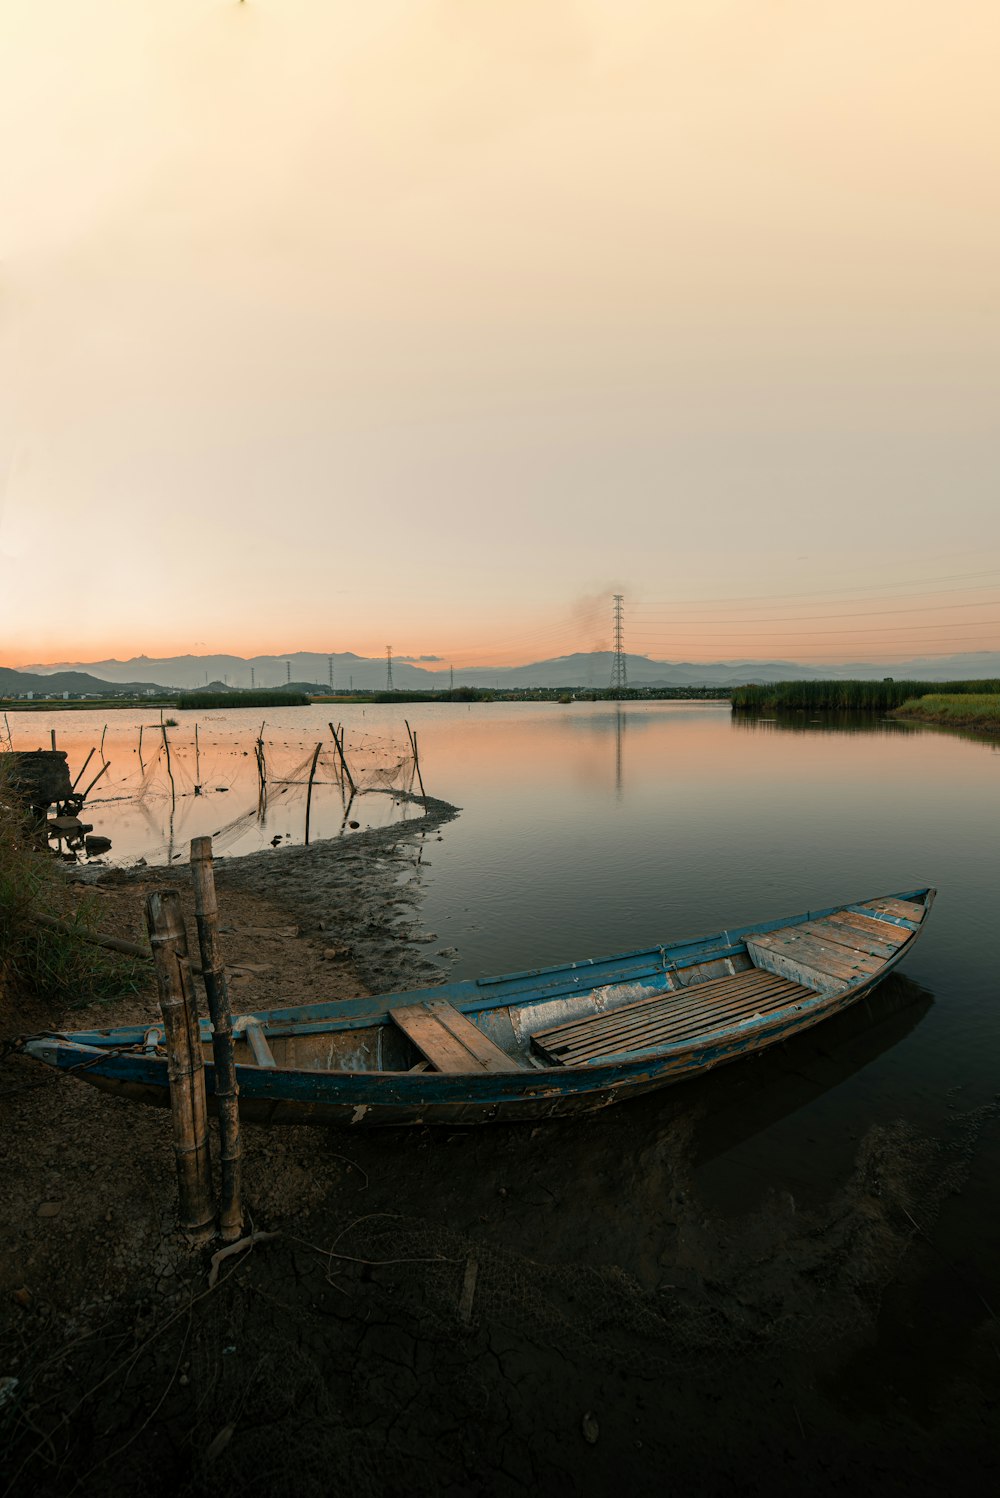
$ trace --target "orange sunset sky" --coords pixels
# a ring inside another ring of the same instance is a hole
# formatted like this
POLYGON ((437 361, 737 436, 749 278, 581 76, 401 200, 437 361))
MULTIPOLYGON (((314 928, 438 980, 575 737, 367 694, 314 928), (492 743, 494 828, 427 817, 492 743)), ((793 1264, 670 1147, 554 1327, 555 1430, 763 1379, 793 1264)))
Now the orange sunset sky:
POLYGON ((610 645, 610 593, 625 593, 627 648, 672 659, 884 660, 1000 647, 1000 88, 1000 8, 986 0, 375 0, 357 6, 318 0, 4 0, 0 31, 0 663, 10 665, 160 654, 308 650, 437 655, 457 665, 507 664, 610 645))

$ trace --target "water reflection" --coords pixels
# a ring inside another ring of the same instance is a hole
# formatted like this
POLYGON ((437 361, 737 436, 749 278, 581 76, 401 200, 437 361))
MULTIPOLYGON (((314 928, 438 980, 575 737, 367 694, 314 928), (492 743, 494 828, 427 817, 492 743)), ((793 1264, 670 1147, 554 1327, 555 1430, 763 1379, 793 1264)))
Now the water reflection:
POLYGON ((364 718, 351 724, 344 756, 319 713, 301 713, 269 726, 246 710, 205 714, 200 722, 185 714, 178 722, 138 721, 123 712, 106 725, 87 712, 11 715, 15 748, 38 748, 54 727, 60 748, 68 754, 71 772, 84 765, 101 741, 100 757, 109 767, 84 805, 87 822, 112 839, 114 860, 127 862, 140 857, 151 863, 169 863, 185 859, 191 837, 212 835, 217 854, 240 854, 268 846, 341 836, 362 825, 379 826, 415 813, 404 797, 415 788, 416 766, 400 720, 386 732, 370 732, 364 718))
POLYGON ((619 1266, 648 1287, 665 1278, 675 1285, 683 1262, 693 1254, 706 1274, 720 1247, 706 1238, 706 1207, 725 1216, 731 1210, 754 1210, 767 1192, 813 1177, 819 1199, 829 1194, 833 1170, 796 1121, 905 1041, 932 1010, 931 994, 903 977, 883 983, 870 1000, 765 1055, 720 1068, 718 1072, 582 1119, 451 1132, 447 1140, 391 1131, 356 1137, 356 1157, 372 1176, 372 1210, 380 1210, 379 1181, 390 1196, 404 1152, 409 1189, 428 1219, 456 1224, 456 1213, 465 1213, 475 1233, 487 1219, 495 1246, 508 1241, 542 1262, 577 1261, 585 1242, 587 1264, 619 1266), (743 1167, 745 1200, 725 1199, 706 1177, 707 1168, 746 1146, 747 1152, 784 1124, 794 1132, 794 1156, 768 1175, 743 1167), (504 1202, 498 1213, 498 1185, 504 1202))
POLYGON ((752 733, 819 733, 858 734, 873 736, 906 734, 913 731, 913 725, 889 717, 878 717, 870 713, 843 711, 828 711, 816 716, 802 709, 771 718, 735 709, 732 714, 732 725, 734 730, 752 733))
POLYGON ((773 717, 759 716, 753 713, 733 710, 732 729, 752 734, 823 733, 870 737, 924 734, 938 734, 973 742, 994 752, 1000 751, 1000 740, 996 736, 964 727, 939 724, 927 724, 857 712, 831 710, 815 717, 805 710, 798 710, 773 717))
POLYGON ((699 1108, 701 1119, 697 1134, 696 1163, 701 1166, 815 1101, 906 1039, 928 1015, 935 1001, 932 993, 920 984, 897 972, 885 979, 871 996, 835 1017, 742 1065, 734 1065, 727 1076, 722 1071, 706 1079, 699 1108))

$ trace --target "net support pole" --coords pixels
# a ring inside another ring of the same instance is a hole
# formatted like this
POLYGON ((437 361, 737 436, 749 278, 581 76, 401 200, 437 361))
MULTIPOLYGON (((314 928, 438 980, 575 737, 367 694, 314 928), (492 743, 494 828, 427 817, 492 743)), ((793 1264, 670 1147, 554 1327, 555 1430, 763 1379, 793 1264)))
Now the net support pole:
POLYGON ((216 1103, 219 1133, 221 1177, 219 1211, 220 1237, 226 1243, 238 1240, 242 1234, 243 1218, 241 1199, 241 1142, 234 1038, 227 980, 219 942, 218 904, 215 887, 211 837, 200 837, 191 841, 190 861, 195 897, 195 913, 204 982, 213 1032, 212 1036, 216 1103))
POLYGON ((316 745, 312 759, 309 776, 305 819, 304 842, 307 847, 309 843, 310 817, 313 784, 318 760, 322 747, 322 741, 316 745))
POLYGON ((328 726, 329 726, 337 748, 343 770, 345 776, 351 789, 352 796, 356 789, 355 783, 349 769, 343 747, 342 739, 338 735, 331 721, 328 726))
POLYGON ((195 1242, 207 1242, 215 1232, 206 1094, 196 995, 189 962, 187 940, 177 889, 152 892, 146 899, 146 919, 153 953, 167 1055, 181 1226, 195 1242))

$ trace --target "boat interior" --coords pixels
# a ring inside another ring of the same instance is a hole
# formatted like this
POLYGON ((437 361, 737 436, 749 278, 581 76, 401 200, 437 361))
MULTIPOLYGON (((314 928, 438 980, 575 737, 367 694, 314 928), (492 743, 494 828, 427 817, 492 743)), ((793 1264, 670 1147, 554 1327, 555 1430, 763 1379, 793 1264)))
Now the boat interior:
MULTIPOLYGON (((599 966, 549 970, 547 974, 514 976, 460 987, 485 993, 480 1002, 456 1004, 433 990, 424 998, 389 1006, 379 1019, 364 1024, 312 1023, 278 1016, 243 1016, 235 1021, 238 1065, 310 1071, 476 1073, 590 1066, 637 1052, 692 1045, 782 1010, 794 1010, 878 977, 914 936, 926 911, 922 895, 909 898, 890 897, 840 909, 819 917, 749 932, 723 947, 701 942, 672 958, 673 949, 655 949, 645 968, 634 960, 617 981, 609 982, 599 966)), ((153 1029, 146 1035, 147 1050, 158 1052, 161 1034, 153 1029)), ((211 1045, 205 1044, 205 1059, 211 1061, 211 1045)))

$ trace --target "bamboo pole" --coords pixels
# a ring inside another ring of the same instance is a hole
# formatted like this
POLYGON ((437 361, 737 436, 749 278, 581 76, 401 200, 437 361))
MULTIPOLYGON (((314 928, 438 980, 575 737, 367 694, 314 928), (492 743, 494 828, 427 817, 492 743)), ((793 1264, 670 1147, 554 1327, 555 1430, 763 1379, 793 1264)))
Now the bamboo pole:
POLYGON ((139 734, 138 752, 140 767, 140 771, 144 776, 144 766, 142 756, 142 745, 143 725, 140 723, 139 734))
POLYGON ((105 724, 102 732, 100 744, 100 755, 103 763, 104 755, 103 756, 104 743, 108 724, 105 724))
POLYGON ((167 771, 171 786, 172 796, 172 808, 175 803, 176 797, 176 792, 174 779, 172 773, 169 745, 165 724, 162 718, 162 709, 161 711, 161 730, 166 759, 167 771))
POLYGON ((76 937, 88 943, 127 955, 149 960, 152 955, 150 949, 138 943, 93 932, 84 927, 67 922, 40 912, 35 912, 33 918, 36 923, 56 931, 76 937))
POLYGON ((196 772, 195 779, 195 795, 200 795, 201 791, 200 772, 200 757, 199 734, 198 724, 195 723, 194 735, 195 739, 196 772))
POLYGON ((312 760, 308 783, 305 823, 304 843, 308 846, 309 842, 310 814, 312 793, 314 777, 318 760, 322 747, 322 741, 316 745, 312 760))
POLYGON ((422 796, 426 796, 419 761, 419 754, 417 734, 414 732, 412 736, 414 759, 417 776, 420 786, 422 796))
POLYGON ((266 762, 263 735, 265 723, 263 720, 255 746, 259 780, 259 798, 263 798, 266 791, 266 762))
MULTIPOLYGON (((111 950, 126 955, 148 960, 152 959, 153 954, 149 947, 121 938, 112 937, 100 932, 95 932, 84 926, 59 919, 41 912, 35 912, 31 917, 36 923, 79 939, 87 943, 111 950)), ((191 972, 197 976, 202 976, 202 968, 191 962, 191 972)))
POLYGON ((88 764, 96 751, 92 747, 73 781, 71 787, 71 793, 76 790, 76 786, 86 770, 88 764))
POLYGON ((220 1235, 225 1243, 237 1241, 242 1234, 243 1218, 241 1199, 241 1147, 237 1081, 231 1011, 226 974, 219 946, 218 911, 210 837, 200 837, 191 841, 190 861, 195 894, 195 912, 204 982, 213 1029, 213 1052, 220 1149, 221 1178, 219 1212, 220 1235))
POLYGON ((99 772, 87 787, 85 791, 81 793, 81 800, 85 801, 90 792, 107 771, 110 769, 110 762, 105 762, 102 768, 99 772))
POLYGON ((174 1148, 179 1191, 181 1227, 197 1242, 205 1242, 214 1235, 214 1213, 204 1073, 196 999, 178 890, 169 889, 147 895, 146 918, 153 953, 163 1023, 174 1130, 174 1148))
POLYGON ((332 721, 329 726, 337 748, 343 770, 347 780, 351 788, 352 796, 355 791, 356 787, 347 764, 342 742, 333 726, 332 721))
MULTIPOLYGON (((335 760, 334 765, 334 771, 336 775, 338 783, 342 793, 342 800, 345 792, 345 782, 343 772, 339 763, 335 760)), ((340 735, 342 725, 338 722, 335 732, 335 737, 340 735)), ((331 723, 331 730, 333 726, 331 723)))

